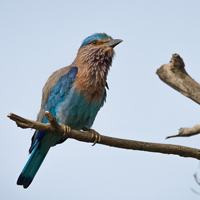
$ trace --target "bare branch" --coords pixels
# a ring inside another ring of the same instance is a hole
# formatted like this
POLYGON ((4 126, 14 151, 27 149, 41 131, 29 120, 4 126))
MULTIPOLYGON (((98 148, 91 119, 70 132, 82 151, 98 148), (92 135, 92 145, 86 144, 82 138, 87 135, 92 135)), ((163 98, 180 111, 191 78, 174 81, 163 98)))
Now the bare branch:
MULTIPOLYGON (((113 147, 121 148, 126 149, 137 150, 144 151, 162 153, 165 154, 171 154, 178 155, 184 157, 188 157, 195 158, 199 160, 200 160, 200 151, 199 149, 191 148, 183 146, 167 144, 153 143, 122 139, 109 137, 101 135, 100 139, 101 140, 97 143, 113 147)), ((71 129, 70 132, 65 133, 65 129, 64 126, 60 126, 56 121, 55 123, 56 120, 50 113, 46 112, 45 115, 49 115, 51 123, 44 124, 42 123, 26 119, 11 113, 7 116, 12 120, 15 121, 19 127, 24 128, 31 128, 39 130, 50 133, 56 135, 68 138, 72 138, 80 141, 93 143, 95 138, 94 137, 92 133, 88 132, 79 131, 71 129)))
POLYGON ((200 195, 200 193, 195 190, 192 188, 191 187, 192 192, 193 192, 198 195, 200 195))
POLYGON ((192 127, 182 128, 179 129, 179 133, 176 135, 174 135, 166 137, 166 139, 168 139, 174 137, 187 137, 195 135, 200 133, 200 124, 198 124, 192 127))
POLYGON ((194 176, 195 180, 198 185, 200 185, 200 181, 198 180, 197 173, 195 173, 194 176))
MULTIPOLYGON (((162 81, 169 85, 171 87, 187 97, 191 99, 197 103, 200 104, 200 84, 190 77, 184 68, 185 66, 183 59, 177 54, 173 54, 170 62, 167 64, 162 65, 157 71, 156 73, 162 81)), ((168 139, 174 137, 187 137, 198 134, 200 133, 200 124, 198 124, 193 127, 184 128, 180 128, 178 134, 166 137, 166 139, 168 139)))
POLYGON ((182 94, 191 99, 197 103, 200 104, 200 84, 198 83, 193 79, 189 76, 184 67, 185 67, 184 63, 181 57, 177 54, 173 54, 173 55, 169 64, 165 64, 160 67, 157 71, 156 73, 162 81, 169 85, 169 86, 173 88, 182 94))

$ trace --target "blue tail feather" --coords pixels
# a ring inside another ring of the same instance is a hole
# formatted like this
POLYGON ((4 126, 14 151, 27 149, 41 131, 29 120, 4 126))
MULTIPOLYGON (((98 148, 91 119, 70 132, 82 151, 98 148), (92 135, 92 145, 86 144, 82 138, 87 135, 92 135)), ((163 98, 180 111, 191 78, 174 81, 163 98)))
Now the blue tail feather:
POLYGON ((19 177, 17 181, 17 185, 23 185, 24 188, 27 188, 31 183, 33 179, 37 172, 50 148, 51 145, 46 145, 41 148, 40 147, 40 142, 38 142, 35 146, 35 147, 32 152, 29 159, 26 164, 19 177))

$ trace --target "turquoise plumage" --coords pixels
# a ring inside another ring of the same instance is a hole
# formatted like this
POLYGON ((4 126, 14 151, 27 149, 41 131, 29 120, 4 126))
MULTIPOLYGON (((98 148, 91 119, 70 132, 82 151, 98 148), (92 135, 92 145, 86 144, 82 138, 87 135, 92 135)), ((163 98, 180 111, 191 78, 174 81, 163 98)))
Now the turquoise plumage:
MULTIPOLYGON (((73 129, 80 130, 85 128, 90 129, 100 108, 102 107, 106 98, 106 91, 107 83, 106 81, 109 68, 111 66, 114 53, 113 48, 122 41, 113 39, 105 33, 98 33, 90 36, 84 40, 78 51, 77 56, 71 65, 58 70, 51 75, 44 86, 40 111, 37 120, 44 123, 48 123, 48 121, 44 114, 45 111, 49 111, 56 118, 58 122, 69 126, 73 129)), ((32 138, 32 143, 29 152, 31 153, 30 157, 20 175, 17 181, 17 185, 23 185, 24 189, 30 185, 50 148, 55 145, 64 142, 64 138, 40 131, 36 130, 32 138)))

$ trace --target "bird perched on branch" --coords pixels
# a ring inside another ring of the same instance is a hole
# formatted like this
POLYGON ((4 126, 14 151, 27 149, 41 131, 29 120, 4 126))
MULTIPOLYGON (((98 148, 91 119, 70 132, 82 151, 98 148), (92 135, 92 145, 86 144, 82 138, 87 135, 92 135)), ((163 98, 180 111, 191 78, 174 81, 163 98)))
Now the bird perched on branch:
MULTIPOLYGON (((44 116, 45 111, 49 111, 56 119, 60 123, 68 126, 76 130, 91 130, 90 127, 91 127, 98 112, 105 102, 106 97, 107 77, 108 71, 112 63, 112 59, 114 55, 114 51, 113 48, 123 41, 119 39, 113 39, 105 33, 96 33, 86 38, 82 43, 78 51, 77 56, 71 65, 60 69, 54 72, 47 81, 43 89, 41 108, 37 117, 37 121, 44 123, 49 123, 45 115, 44 116)), ((29 152, 31 155, 20 175, 17 181, 17 185, 22 185, 25 189, 30 185, 34 177, 37 172, 50 148, 51 147, 56 145, 65 141, 62 137, 36 130, 32 138, 32 143, 29 152)))

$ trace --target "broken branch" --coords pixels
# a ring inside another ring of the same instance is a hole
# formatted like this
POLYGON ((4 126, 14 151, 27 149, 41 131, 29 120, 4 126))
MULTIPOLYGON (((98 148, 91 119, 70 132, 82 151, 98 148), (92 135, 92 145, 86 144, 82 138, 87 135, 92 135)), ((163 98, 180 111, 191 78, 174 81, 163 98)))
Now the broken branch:
MULTIPOLYGON (((185 69, 185 65, 183 59, 177 54, 173 54, 170 62, 167 64, 162 65, 157 71, 156 73, 162 81, 169 85, 171 87, 179 92, 185 96, 191 99, 197 103, 200 104, 200 84, 198 83, 193 79, 189 76, 185 69)), ((187 137, 198 134, 200 133, 200 124, 198 124, 193 127, 185 128, 180 128, 178 134, 166 137, 166 139, 168 139, 174 137, 187 137)))
POLYGON ((172 135, 165 138, 167 139, 175 137, 187 137, 195 135, 200 133, 200 124, 198 124, 192 127, 181 128, 179 129, 179 133, 176 135, 172 135))
POLYGON ((173 88, 182 94, 191 99, 197 103, 200 104, 200 84, 198 83, 193 79, 189 76, 184 67, 185 67, 183 60, 178 54, 173 54, 170 62, 167 64, 162 65, 157 71, 156 73, 162 81, 169 85, 169 86, 173 88))

